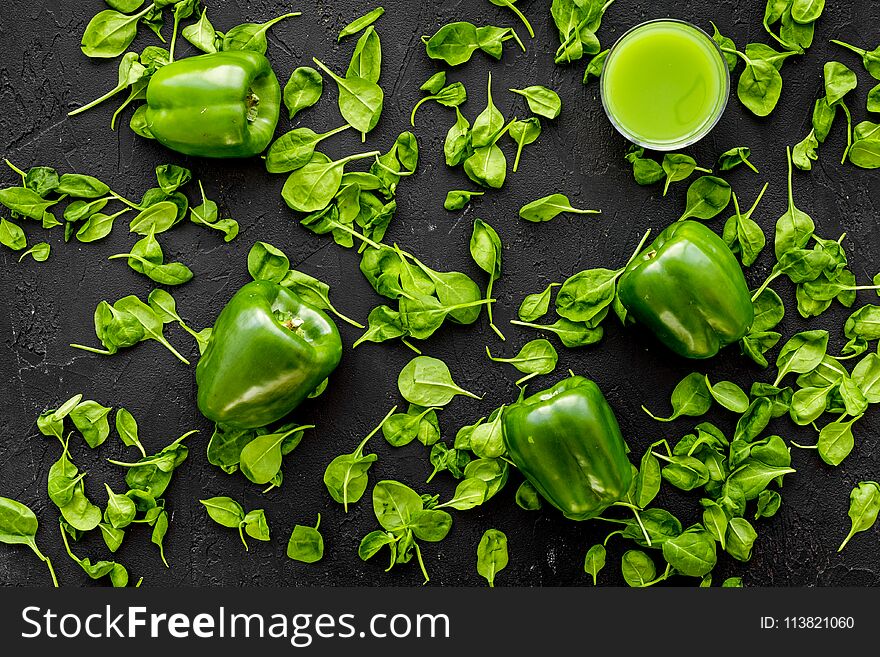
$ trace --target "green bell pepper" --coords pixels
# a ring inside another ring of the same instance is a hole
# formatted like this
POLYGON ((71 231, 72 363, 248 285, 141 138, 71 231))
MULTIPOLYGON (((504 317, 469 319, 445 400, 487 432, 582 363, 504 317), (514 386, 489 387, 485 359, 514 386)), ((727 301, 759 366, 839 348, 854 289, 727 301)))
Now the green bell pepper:
POLYGON ((270 281, 254 281, 241 288, 220 313, 196 371, 198 390, 198 406, 203 415, 215 422, 230 427, 246 429, 261 427, 281 419, 292 411, 330 375, 339 363, 342 351, 341 339, 335 324, 325 313, 307 304, 287 288, 270 281))
POLYGON ((592 380, 573 375, 549 389, 519 401, 503 410, 502 422, 503 436, 510 459, 544 498, 573 521, 594 518, 627 494, 632 480, 632 468, 628 459, 626 446, 614 414, 599 388, 592 380))
POLYGON ((273 137, 279 119, 281 95, 280 85, 266 57, 254 51, 229 51, 202 55, 178 60, 159 69, 151 78, 147 90, 146 124, 150 133, 166 147, 186 155, 216 158, 243 158, 258 154, 267 148, 273 137))
POLYGON ((621 303, 637 322, 647 327, 660 341, 677 354, 688 358, 703 359, 715 356, 721 348, 738 341, 746 335, 754 320, 753 304, 742 270, 733 254, 721 238, 703 224, 692 221, 683 221, 672 225, 662 232, 655 241, 628 265, 619 282, 618 292, 621 303))

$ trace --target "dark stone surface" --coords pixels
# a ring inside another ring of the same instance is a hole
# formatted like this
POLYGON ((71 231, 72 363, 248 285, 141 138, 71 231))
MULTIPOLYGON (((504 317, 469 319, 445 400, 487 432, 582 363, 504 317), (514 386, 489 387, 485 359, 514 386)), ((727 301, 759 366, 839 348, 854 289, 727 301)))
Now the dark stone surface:
MULTIPOLYGON (((62 552, 54 507, 46 497, 46 474, 60 449, 35 431, 37 413, 77 393, 136 414, 147 449, 159 448, 190 428, 202 430, 166 495, 173 517, 165 548, 172 569, 164 569, 146 528, 134 528, 116 557, 148 585, 418 585, 422 579, 415 563, 384 573, 385 557, 363 564, 355 554, 360 537, 377 527, 368 498, 345 515, 320 482, 329 459, 352 449, 398 399, 395 378, 412 353, 396 343, 348 350, 326 394, 298 410, 296 418, 319 425, 284 463, 284 486, 265 495, 239 475, 230 478, 208 464, 203 453, 211 428, 196 412, 194 374, 156 343, 146 343, 107 359, 69 349, 69 341, 93 343, 92 314, 97 303, 134 293, 146 298, 151 282, 109 257, 134 243, 121 220, 109 239, 96 244, 62 243, 62 233, 25 225, 31 243, 47 239, 54 250, 48 263, 16 263, 17 255, 1 250, 0 376, 5 402, 0 418, 0 493, 28 503, 42 520, 38 540, 66 585, 92 584, 62 552), (236 533, 211 523, 196 500, 223 493, 267 512, 274 540, 244 553, 236 533), (310 567, 285 559, 285 545, 294 523, 312 524, 320 511, 326 546, 325 560, 310 567)), ((448 77, 465 82, 471 97, 463 109, 472 120, 485 105, 486 74, 492 70, 496 103, 506 116, 526 115, 525 104, 505 89, 541 83, 559 90, 565 111, 524 154, 519 172, 460 214, 441 209, 446 190, 471 186, 462 172, 442 163, 442 140, 454 114, 431 103, 421 109, 416 130, 423 155, 418 174, 399 185, 399 210, 387 237, 441 269, 459 269, 485 282, 467 254, 472 221, 480 216, 498 229, 506 249, 496 315, 509 340, 501 345, 486 325, 445 328, 423 346, 425 353, 445 359, 459 384, 486 396, 482 402, 458 398, 440 415, 444 438, 515 396, 514 370, 485 360, 484 345, 509 356, 535 334, 507 325, 523 296, 586 267, 623 265, 647 227, 658 231, 680 216, 687 184, 677 184, 665 199, 656 188, 637 187, 622 156, 626 146, 602 114, 597 84, 581 85, 583 64, 558 68, 552 60, 557 41, 545 1, 524 0, 518 4, 537 28, 525 54, 509 42, 499 63, 479 53, 448 77), (516 217, 520 205, 551 192, 566 192, 577 206, 603 208, 601 217, 562 217, 548 224, 532 225, 516 217)), ((97 175, 122 194, 136 198, 153 183, 153 167, 169 161, 189 166, 225 211, 241 222, 242 234, 231 245, 187 222, 161 238, 168 257, 191 265, 195 280, 173 291, 183 315, 197 329, 210 324, 233 291, 247 281, 246 254, 256 239, 284 249, 295 266, 332 284, 334 303, 348 315, 362 319, 381 301, 358 272, 358 256, 300 228, 279 197, 284 177, 265 174, 258 161, 214 162, 179 157, 122 129, 109 131, 112 103, 75 118, 65 114, 116 84, 115 63, 88 60, 77 47, 85 24, 104 4, 99 0, 71 3, 6 0, 0 20, 0 130, 6 156, 21 167, 40 164, 97 175)), ((877 585, 877 529, 855 539, 841 556, 835 550, 848 528, 848 495, 855 482, 878 477, 877 414, 873 411, 856 425, 857 448, 840 468, 825 467, 811 451, 792 450, 797 474, 787 478, 780 515, 756 524, 760 535, 750 564, 739 564, 722 555, 715 577, 742 575, 747 585, 877 585)), ((742 168, 727 176, 744 202, 751 203, 765 180, 772 185, 756 217, 768 234, 786 205, 784 148, 806 135, 824 61, 837 57, 858 72, 861 83, 850 102, 857 120, 865 119, 864 98, 872 83, 857 58, 826 43, 835 36, 873 47, 878 39, 877 3, 829 1, 812 50, 785 63, 783 101, 769 120, 756 119, 733 98, 719 127, 691 152, 704 166, 733 145, 751 145, 760 176, 742 168)), ((513 476, 507 489, 482 508, 456 515, 448 540, 422 546, 427 566, 436 585, 476 585, 475 547, 484 529, 495 526, 510 537, 510 566, 498 578, 499 585, 585 585, 582 563, 586 550, 610 529, 601 523, 568 523, 554 512, 523 513, 512 501, 519 477, 513 476)), ((732 349, 707 364, 688 363, 672 356, 643 334, 610 321, 602 344, 579 351, 560 350, 559 373, 535 383, 550 385, 569 368, 597 379, 617 412, 625 435, 637 453, 659 437, 678 438, 695 423, 686 419, 667 426, 652 422, 638 407, 665 410, 673 384, 694 368, 743 384, 770 378, 732 349)), ((419 37, 452 20, 519 26, 511 14, 486 2, 388 0, 378 28, 383 44, 386 111, 363 147, 352 133, 324 143, 332 157, 389 145, 407 125, 420 83, 439 68, 426 57, 419 37)), ((795 191, 799 206, 814 216, 820 235, 836 238, 843 230, 855 274, 865 284, 877 270, 879 177, 839 163, 845 133, 838 122, 812 174, 796 173, 795 191)), ((210 16, 218 29, 300 8, 305 15, 280 24, 271 31, 269 55, 283 83, 293 68, 318 55, 335 70, 344 69, 356 40, 335 41, 339 28, 374 4, 348 0, 287 2, 210 2, 210 16)), ((707 27, 711 18, 742 47, 748 39, 768 41, 760 26, 764 2, 618 0, 607 15, 599 35, 606 46, 638 21, 670 15, 707 27)), ((443 475, 427 486, 427 450, 417 443, 395 450, 377 436, 368 447, 379 455, 370 481, 391 477, 446 498, 454 483, 443 475)), ((94 502, 105 503, 104 481, 121 490, 122 474, 104 459, 131 455, 114 437, 94 453, 74 439, 71 457, 89 474, 87 489, 94 502)), ((45 567, 23 548, 1 547, 0 583, 46 584, 45 567)), ((820 320, 802 322, 794 309, 793 289, 775 285, 790 306, 783 332, 819 327, 832 331, 832 350, 840 349, 846 311, 838 306, 820 320)), ((341 125, 332 84, 319 105, 301 114, 295 123, 321 131, 341 125)), ((664 488, 659 500, 688 524, 698 519, 698 498, 664 488)), ((816 435, 783 419, 771 427, 787 438, 810 444, 816 435)), ((620 583, 618 560, 626 546, 612 538, 605 582, 620 583)), ((74 547, 80 556, 109 557, 96 532, 74 547)), ((168 338, 195 361, 197 350, 185 332, 169 326, 168 338)), ((768 253, 746 274, 753 286, 762 281, 772 263, 768 253)), ((735 417, 714 410, 710 417, 731 432, 735 417)), ((346 344, 356 340, 357 330, 340 325, 346 344)), ((135 50, 157 41, 144 29, 135 50)), ((17 184, 8 170, 1 184, 17 184)))

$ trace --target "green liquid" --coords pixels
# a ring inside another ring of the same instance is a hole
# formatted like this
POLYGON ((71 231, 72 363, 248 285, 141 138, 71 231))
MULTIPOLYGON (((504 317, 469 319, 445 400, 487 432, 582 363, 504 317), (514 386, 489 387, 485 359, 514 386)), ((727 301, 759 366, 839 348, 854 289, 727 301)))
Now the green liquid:
POLYGON ((602 82, 603 101, 610 118, 628 138, 645 146, 658 148, 669 147, 673 148, 696 141, 708 132, 723 112, 729 91, 729 78, 725 60, 709 37, 693 26, 673 21, 656 21, 638 27, 622 38, 606 61, 602 82))

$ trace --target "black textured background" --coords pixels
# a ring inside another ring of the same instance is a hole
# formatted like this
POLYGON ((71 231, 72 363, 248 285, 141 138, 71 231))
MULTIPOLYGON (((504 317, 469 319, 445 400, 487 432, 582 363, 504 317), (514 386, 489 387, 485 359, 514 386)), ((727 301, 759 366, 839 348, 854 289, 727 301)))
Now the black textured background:
MULTIPOLYGON (((150 281, 107 257, 134 244, 123 219, 107 240, 89 245, 62 242, 62 233, 25 225, 31 243, 47 239, 53 256, 41 265, 0 250, 0 376, 0 493, 30 504, 42 521, 38 540, 66 585, 92 584, 60 547, 56 510, 46 497, 46 475, 60 448, 35 430, 37 413, 79 392, 106 405, 127 407, 136 415, 147 450, 159 448, 190 428, 202 430, 166 495, 173 518, 165 546, 171 570, 164 568, 145 528, 133 528, 116 557, 147 585, 418 585, 422 577, 415 562, 384 573, 385 557, 363 564, 355 554, 360 538, 377 527, 368 496, 345 515, 320 482, 330 458, 352 449, 398 399, 396 375, 413 354, 398 342, 348 349, 327 393, 297 410, 296 418, 319 426, 284 463, 284 486, 265 495, 239 475, 229 477, 208 464, 203 453, 211 428, 196 412, 194 374, 154 341, 106 359, 72 350, 69 341, 95 343, 91 316, 99 300, 150 292, 150 281), (236 533, 209 522, 197 499, 224 493, 267 513, 274 540, 244 552, 236 533), (283 554, 293 524, 312 524, 320 511, 326 556, 314 566, 291 562, 283 554)), ((505 245, 503 277, 496 287, 496 320, 509 339, 501 345, 486 325, 444 328, 423 346, 425 353, 446 360, 459 384, 486 397, 481 402, 459 397, 440 414, 443 439, 516 395, 514 369, 485 360, 484 345, 508 356, 537 334, 507 325, 523 297, 586 267, 622 265, 647 227, 659 231, 681 214, 687 184, 677 184, 666 199, 656 187, 638 188, 622 155, 626 146, 602 114, 597 84, 581 85, 584 62, 564 68, 552 64, 558 42, 546 0, 520 0, 537 33, 523 54, 511 41, 499 63, 477 52, 471 62, 450 72, 449 81, 463 80, 471 97, 462 110, 472 120, 485 105, 486 72, 493 72, 495 102, 507 117, 527 115, 523 100, 505 89, 541 83, 559 91, 565 110, 524 153, 518 174, 459 214, 441 208, 447 189, 472 187, 461 171, 444 166, 441 143, 454 113, 431 103, 421 109, 416 130, 422 153, 418 174, 399 185, 399 209, 388 236, 436 268, 462 270, 486 283, 470 259, 467 246, 475 216, 496 227, 505 245), (577 206, 603 208, 601 217, 561 217, 548 224, 532 225, 516 217, 521 204, 553 192, 565 192, 577 206)), ((39 164, 96 175, 132 199, 154 185, 153 168, 168 161, 188 166, 243 231, 229 246, 213 232, 186 222, 161 238, 168 258, 189 264, 195 280, 173 291, 185 320, 198 329, 210 324, 229 297, 247 280, 246 253, 257 239, 283 248, 293 265, 332 284, 332 299, 343 312, 364 321, 371 307, 383 302, 358 273, 358 255, 299 227, 279 196, 284 177, 267 175, 258 161, 216 162, 181 157, 129 133, 126 120, 115 134, 108 129, 114 103, 70 119, 65 114, 115 85, 116 63, 88 60, 78 49, 85 23, 105 5, 99 0, 75 2, 4 0, 0 26, 0 136, 6 156, 21 167, 39 164)), ((857 447, 841 468, 821 465, 815 452, 792 450, 797 474, 786 477, 783 509, 774 519, 757 522, 759 536, 751 563, 741 564, 721 555, 715 578, 742 574, 747 585, 877 585, 880 581, 877 529, 855 539, 841 556, 835 550, 848 529, 848 494, 855 482, 878 477, 877 414, 873 411, 856 425, 857 447)), ((760 176, 743 168, 726 176, 747 206, 767 180, 772 184, 756 217, 768 234, 785 207, 785 148, 805 135, 825 61, 836 57, 856 70, 862 83, 849 102, 860 121, 871 82, 857 58, 827 43, 833 37, 872 47, 880 37, 880 4, 831 0, 819 25, 815 44, 808 54, 785 62, 783 100, 769 120, 755 119, 733 98, 718 129, 690 152, 705 166, 730 146, 751 145, 760 176)), ((610 529, 601 523, 570 523, 551 510, 526 514, 512 502, 519 477, 514 474, 507 488, 483 508, 455 515, 454 529, 444 542, 422 546, 433 585, 480 585, 475 568, 475 546, 486 527, 502 529, 510 538, 510 566, 498 577, 498 585, 584 585, 583 554, 610 529)), ((333 157, 375 148, 386 150, 407 124, 421 82, 440 68, 426 56, 419 37, 454 19, 511 26, 527 36, 512 14, 485 1, 385 0, 386 14, 377 25, 383 47, 385 112, 364 147, 352 132, 337 136, 322 146, 333 157)), ((673 384, 698 365, 675 358, 637 330, 623 330, 612 318, 604 341, 591 349, 560 351, 559 373, 533 383, 549 386, 569 368, 597 379, 617 412, 626 438, 639 454, 650 441, 683 436, 695 421, 658 425, 638 410, 641 403, 664 413, 673 384)), ((838 122, 812 174, 796 173, 797 204, 815 218, 820 235, 836 238, 844 230, 853 270, 863 285, 878 271, 878 174, 839 165, 845 134, 838 122)), ((293 68, 317 56, 338 72, 346 67, 356 38, 336 44, 337 30, 375 3, 351 0, 253 1, 210 2, 209 15, 218 29, 299 9, 304 15, 273 27, 268 54, 283 85, 293 68)), ((764 1, 616 1, 607 14, 599 35, 605 46, 638 21, 670 15, 708 28, 711 19, 742 48, 749 39, 771 43, 761 28, 764 1)), ((422 491, 448 496, 455 484, 447 475, 422 485, 431 469, 421 443, 393 450, 378 435, 367 448, 380 455, 369 476, 398 479, 422 491)), ((71 458, 88 473, 87 493, 102 506, 104 480, 120 491, 123 475, 103 460, 131 454, 113 437, 94 453, 75 439, 71 458)), ((46 568, 25 549, 2 547, 0 583, 46 584, 46 568)), ((782 329, 787 336, 807 326, 832 331, 832 349, 840 349, 846 311, 838 306, 821 320, 802 322, 795 310, 792 288, 776 284, 790 308, 782 329)), ((730 378, 744 385, 770 378, 731 348, 705 366, 712 379, 730 378)), ((342 124, 330 82, 319 105, 298 115, 296 123, 321 132, 342 124)), ((698 518, 697 496, 674 494, 666 485, 658 500, 689 524, 698 518)), ((74 547, 79 556, 110 557, 96 531, 74 547)), ((621 583, 618 564, 624 545, 613 539, 604 582, 621 583)), ((786 437, 810 444, 815 436, 783 419, 771 428, 786 437)), ((169 326, 168 338, 195 362, 197 347, 183 331, 169 326)), ((768 253, 746 274, 753 286, 762 281, 772 263, 768 253)), ((731 432, 735 418, 721 410, 710 417, 731 432)), ((144 28, 132 48, 139 51, 156 38, 144 28)), ((359 332, 341 323, 343 339, 350 346, 359 332)), ((0 184, 16 185, 16 175, 3 169, 0 184)), ((179 40, 180 55, 193 54, 188 43, 179 40)), ((282 117, 279 134, 292 126, 282 117)))

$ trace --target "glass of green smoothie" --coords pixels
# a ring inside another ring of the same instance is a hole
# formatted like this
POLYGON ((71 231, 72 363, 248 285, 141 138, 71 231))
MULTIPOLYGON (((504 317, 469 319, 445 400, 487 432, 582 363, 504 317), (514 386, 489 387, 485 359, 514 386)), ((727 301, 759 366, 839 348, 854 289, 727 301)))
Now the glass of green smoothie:
POLYGON ((601 79, 601 92, 604 109, 612 123, 623 136, 642 147, 660 151, 672 151, 694 144, 708 134, 721 118, 727 104, 730 90, 730 74, 723 54, 709 35, 694 25, 674 19, 658 19, 638 25, 624 34, 611 49, 606 60, 601 79))

